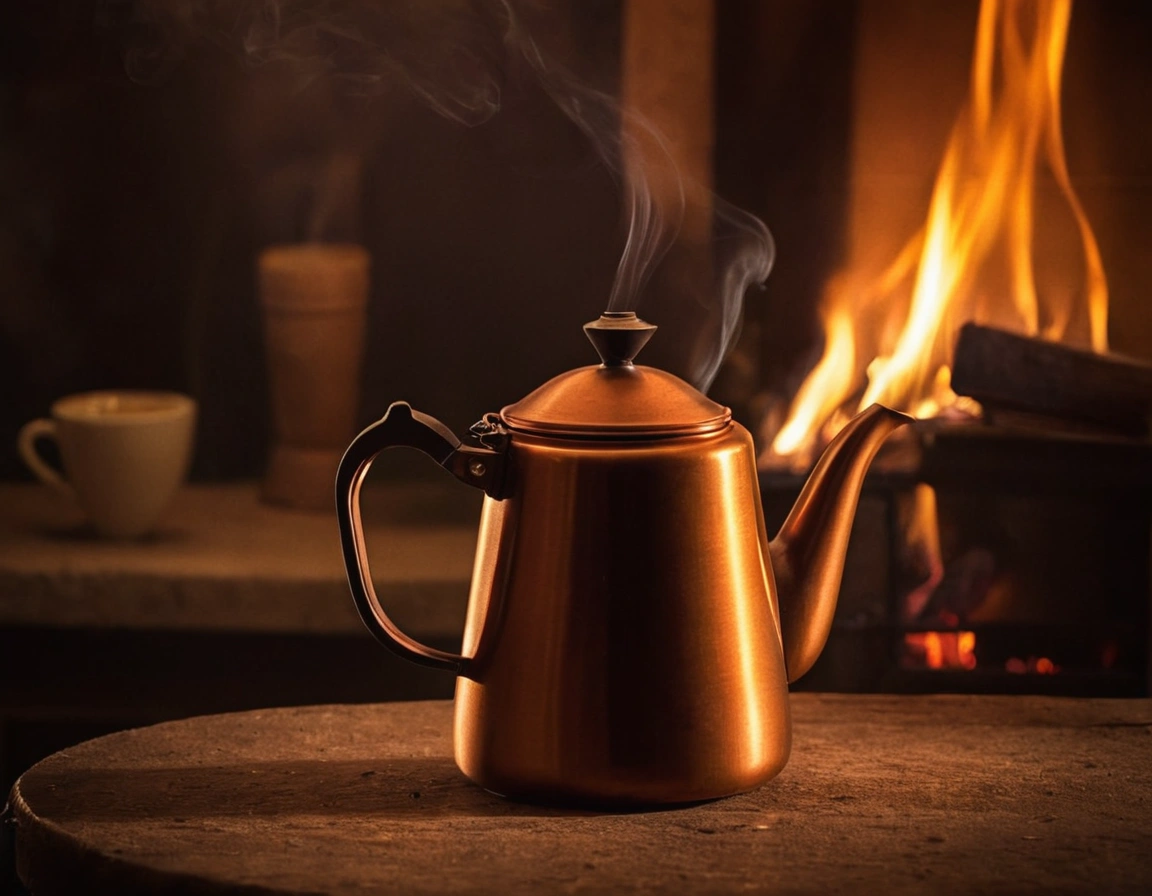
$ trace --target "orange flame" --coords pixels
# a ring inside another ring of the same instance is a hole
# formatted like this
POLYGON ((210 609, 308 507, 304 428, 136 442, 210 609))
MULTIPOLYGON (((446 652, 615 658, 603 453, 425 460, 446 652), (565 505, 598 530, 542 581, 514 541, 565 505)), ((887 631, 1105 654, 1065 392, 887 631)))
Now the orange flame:
MULTIPOLYGON (((786 459, 796 466, 807 466, 821 443, 830 439, 856 410, 878 401, 922 418, 950 412, 978 416, 978 403, 955 395, 950 386, 951 354, 960 325, 973 321, 1049 339, 1088 343, 1096 352, 1107 350, 1107 286, 1098 246, 1070 179, 1061 132, 1061 78, 1072 0, 981 0, 967 99, 954 123, 935 182, 925 222, 875 280, 860 289, 859 275, 839 274, 827 286, 820 309, 826 337, 823 356, 802 385, 766 455, 786 459), (1037 170, 1041 158, 1066 205, 1083 256, 1083 283, 1080 289, 1063 285, 1038 291, 1033 259, 1037 170)), ((908 545, 925 563, 927 579, 905 599, 904 617, 914 619, 926 606, 943 573, 934 491, 923 485, 914 494, 908 545)), ((975 635, 909 634, 906 649, 923 652, 929 667, 973 668, 975 635)), ((1057 668, 1046 659, 1032 667, 1042 673, 1057 668)))
POLYGON ((878 401, 926 418, 951 408, 977 414, 978 404, 957 397, 949 387, 951 351, 960 325, 974 321, 1047 338, 1085 341, 1099 352, 1107 349, 1107 287, 1097 243, 1070 180, 1060 126, 1061 74, 1072 0, 983 0, 978 20, 968 99, 954 123, 934 186, 926 221, 874 283, 862 290, 850 288, 848 276, 835 277, 825 292, 821 313, 826 330, 825 353, 793 400, 789 417, 772 442, 771 455, 806 459, 820 442, 841 425, 857 395, 859 409, 878 401), (1068 207, 1083 254, 1083 290, 1050 290, 1039 296, 1033 264, 1037 167, 1041 156, 1068 207))
POLYGON ((925 579, 903 601, 903 614, 908 621, 918 618, 944 575, 938 523, 936 493, 929 485, 917 484, 913 494, 909 516, 904 522, 904 534, 907 547, 915 554, 924 565, 925 579))

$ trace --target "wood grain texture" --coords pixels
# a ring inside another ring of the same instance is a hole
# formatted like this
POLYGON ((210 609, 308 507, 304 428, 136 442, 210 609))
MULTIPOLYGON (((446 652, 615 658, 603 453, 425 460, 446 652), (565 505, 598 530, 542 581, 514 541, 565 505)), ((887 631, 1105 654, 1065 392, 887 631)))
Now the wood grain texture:
POLYGON ((25 773, 14 789, 17 868, 35 896, 77 892, 158 893, 462 893, 631 892, 1144 893, 1152 884, 1152 701, 982 697, 872 697, 796 694, 793 761, 777 779, 751 794, 676 810, 613 814, 514 804, 469 785, 452 762, 449 702, 309 707, 196 718, 112 735, 56 754, 25 773))

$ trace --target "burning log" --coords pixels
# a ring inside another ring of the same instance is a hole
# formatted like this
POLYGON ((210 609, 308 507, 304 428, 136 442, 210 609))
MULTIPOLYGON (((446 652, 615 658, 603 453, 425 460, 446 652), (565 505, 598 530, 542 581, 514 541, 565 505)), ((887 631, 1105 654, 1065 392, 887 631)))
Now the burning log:
POLYGON ((956 393, 979 400, 992 419, 1006 410, 1009 415, 1022 413, 1040 419, 1138 437, 1148 437, 1152 420, 1152 365, 1113 354, 1098 354, 1065 345, 968 323, 959 332, 950 384, 956 393))

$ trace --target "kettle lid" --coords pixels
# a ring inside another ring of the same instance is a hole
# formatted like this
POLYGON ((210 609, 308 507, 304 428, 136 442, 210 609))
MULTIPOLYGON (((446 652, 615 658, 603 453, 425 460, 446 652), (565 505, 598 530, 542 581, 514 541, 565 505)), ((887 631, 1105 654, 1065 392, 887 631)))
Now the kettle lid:
POLYGON ((731 410, 709 399, 685 381, 664 370, 633 364, 633 359, 657 328, 638 318, 635 312, 605 312, 598 320, 586 324, 583 329, 601 357, 602 364, 574 369, 554 377, 519 401, 502 409, 500 417, 511 430, 537 434, 589 438, 658 438, 709 433, 726 427, 731 419, 731 410))

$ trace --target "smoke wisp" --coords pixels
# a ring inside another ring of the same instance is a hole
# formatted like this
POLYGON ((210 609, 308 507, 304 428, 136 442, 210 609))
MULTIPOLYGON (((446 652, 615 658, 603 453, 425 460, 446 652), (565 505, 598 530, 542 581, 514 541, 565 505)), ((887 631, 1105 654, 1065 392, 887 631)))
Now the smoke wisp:
MULTIPOLYGON (((416 100, 446 119, 468 128, 485 124, 500 112, 505 90, 522 78, 535 83, 584 136, 592 153, 619 185, 623 244, 607 307, 613 310, 635 310, 662 326, 679 316, 688 322, 680 372, 702 390, 708 389, 739 330, 745 291, 768 276, 775 255, 771 236, 762 221, 689 184, 663 137, 637 110, 623 109, 619 98, 583 83, 544 49, 549 28, 563 27, 565 16, 543 2, 493 0, 183 0, 136 0, 129 19, 135 36, 125 58, 129 75, 142 82, 162 77, 199 44, 234 54, 256 69, 275 68, 289 73, 300 95, 317 90, 366 100, 361 115, 380 114, 390 100, 416 100), (703 204, 707 222, 706 245, 688 250, 697 254, 693 277, 680 276, 686 246, 685 216, 701 217, 703 204)), ((354 189, 361 165, 356 151, 333 145, 316 165, 311 236, 321 236, 334 203, 325 199, 326 185, 351 171, 345 190, 354 189)))

